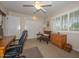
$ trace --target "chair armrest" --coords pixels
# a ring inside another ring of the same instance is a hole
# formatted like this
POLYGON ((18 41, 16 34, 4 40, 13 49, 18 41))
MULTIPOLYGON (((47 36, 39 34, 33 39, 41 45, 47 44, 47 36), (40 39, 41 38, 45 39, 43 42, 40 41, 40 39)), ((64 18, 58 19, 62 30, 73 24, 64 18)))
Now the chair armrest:
POLYGON ((15 46, 19 44, 16 43, 14 44, 10 44, 9 47, 15 46))
POLYGON ((12 46, 8 48, 7 49, 7 50, 14 49, 21 47, 23 45, 16 45, 12 46))
POLYGON ((18 39, 17 39, 17 41, 16 39, 14 43, 13 41, 10 45, 10 46, 14 46, 14 45, 19 43, 15 43, 20 40, 18 39))

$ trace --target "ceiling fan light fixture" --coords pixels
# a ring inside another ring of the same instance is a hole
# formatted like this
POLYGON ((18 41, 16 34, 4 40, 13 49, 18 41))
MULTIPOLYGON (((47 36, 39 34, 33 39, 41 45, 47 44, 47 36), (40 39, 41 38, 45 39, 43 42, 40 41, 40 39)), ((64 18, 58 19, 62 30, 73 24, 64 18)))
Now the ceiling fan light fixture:
POLYGON ((38 10, 42 8, 38 5, 35 5, 35 8, 38 10))
POLYGON ((38 10, 42 8, 39 2, 35 2, 35 3, 34 7, 38 10))

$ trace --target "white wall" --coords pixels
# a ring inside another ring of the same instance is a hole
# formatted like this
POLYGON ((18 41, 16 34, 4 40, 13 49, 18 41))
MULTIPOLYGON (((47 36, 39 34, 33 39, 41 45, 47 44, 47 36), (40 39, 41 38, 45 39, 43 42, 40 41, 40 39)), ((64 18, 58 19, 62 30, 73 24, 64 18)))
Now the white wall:
POLYGON ((0 24, 1 26, 2 19, 2 15, 0 13, 0 24))
POLYGON ((19 30, 20 24, 20 17, 12 16, 7 16, 7 19, 5 21, 5 26, 4 30, 5 28, 4 35, 5 36, 12 36, 16 35, 18 39, 19 37, 18 36, 20 32, 20 28, 19 30))
POLYGON ((31 16, 27 17, 21 17, 21 31, 25 30, 24 29, 28 30, 28 39, 35 38, 36 38, 36 34, 40 31, 42 30, 44 21, 42 19, 38 18, 37 20, 33 20, 31 16))
MULTIPOLYGON (((5 28, 5 23, 6 17, 4 17, 2 18, 3 22, 2 26, 3 30, 3 34, 4 36, 5 28)), ((0 4, 0 10, 3 11, 7 16, 7 9, 0 4)))
POLYGON ((68 33, 67 37, 68 41, 68 44, 69 42, 72 46, 74 50, 79 51, 79 33, 68 33))
MULTIPOLYGON (((37 20, 33 20, 32 17, 32 16, 25 15, 18 13, 10 11, 9 10, 7 17, 9 18, 6 18, 5 25, 5 29, 6 29, 4 34, 7 36, 8 35, 9 36, 10 35, 14 35, 16 33, 17 35, 18 30, 17 29, 20 23, 21 30, 20 28, 20 35, 21 35, 22 31, 26 29, 27 31, 28 29, 28 39, 35 38, 36 38, 36 34, 40 31, 42 30, 42 26, 44 22, 41 18, 37 18, 37 20), (15 27, 12 29, 10 28, 15 27), (13 32, 13 33, 12 34, 12 32, 13 32)), ((20 37, 20 36, 19 36, 19 37, 20 37)))
POLYGON ((43 22, 39 20, 34 21, 29 19, 25 21, 25 28, 28 30, 29 34, 28 32, 28 37, 29 39, 34 38, 38 37, 37 36, 36 34, 42 30, 43 28, 43 22))
POLYGON ((7 13, 7 9, 5 8, 0 4, 0 10, 3 11, 6 15, 7 13))

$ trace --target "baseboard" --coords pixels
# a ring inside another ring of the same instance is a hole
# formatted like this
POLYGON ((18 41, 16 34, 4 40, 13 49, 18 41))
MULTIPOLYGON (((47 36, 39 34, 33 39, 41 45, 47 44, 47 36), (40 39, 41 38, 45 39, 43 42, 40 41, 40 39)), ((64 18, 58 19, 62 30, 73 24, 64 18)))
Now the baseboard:
POLYGON ((79 52, 79 49, 73 48, 73 50, 79 52))

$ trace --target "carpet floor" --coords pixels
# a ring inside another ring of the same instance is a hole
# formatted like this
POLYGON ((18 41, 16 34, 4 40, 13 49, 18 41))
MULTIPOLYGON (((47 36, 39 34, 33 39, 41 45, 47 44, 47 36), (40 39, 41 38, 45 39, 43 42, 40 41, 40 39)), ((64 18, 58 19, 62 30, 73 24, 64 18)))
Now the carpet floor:
MULTIPOLYGON (((66 51, 59 48, 54 45, 52 43, 49 42, 47 45, 46 42, 42 41, 40 43, 38 40, 35 39, 29 39, 29 40, 26 40, 25 45, 24 45, 24 50, 23 51, 25 51, 26 49, 33 48, 33 47, 38 47, 38 48, 42 56, 45 58, 79 58, 79 52, 76 52, 76 51, 71 51, 70 53, 66 52, 66 51)), ((36 51, 32 50, 33 53, 30 52, 30 53, 28 53, 28 54, 31 59, 33 57, 32 55, 34 55, 34 57, 37 57, 35 56, 37 54, 36 51), (33 54, 30 56, 30 54, 33 54), (35 55, 34 54, 35 53, 35 55), (34 51, 34 52, 33 51, 34 51)), ((25 53, 25 57, 27 55, 27 53, 25 53)), ((31 51, 31 50, 30 50, 31 51)))
POLYGON ((32 47, 34 48, 29 48, 24 50, 23 55, 27 58, 43 58, 43 56, 38 48, 39 47, 32 47))

